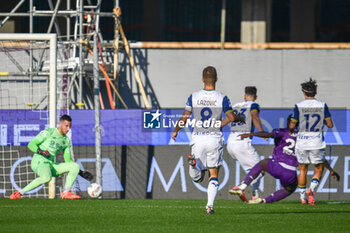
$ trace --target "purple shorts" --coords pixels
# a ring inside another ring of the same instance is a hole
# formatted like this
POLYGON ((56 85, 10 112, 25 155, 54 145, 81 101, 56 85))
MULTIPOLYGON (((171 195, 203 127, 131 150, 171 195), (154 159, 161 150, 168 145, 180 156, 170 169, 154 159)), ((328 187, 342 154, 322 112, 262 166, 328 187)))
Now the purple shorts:
POLYGON ((279 179, 282 186, 285 187, 286 187, 293 183, 297 180, 297 175, 296 171, 294 171, 287 169, 283 167, 277 162, 273 160, 270 159, 268 162, 267 166, 267 170, 269 174, 273 176, 274 178, 279 179))

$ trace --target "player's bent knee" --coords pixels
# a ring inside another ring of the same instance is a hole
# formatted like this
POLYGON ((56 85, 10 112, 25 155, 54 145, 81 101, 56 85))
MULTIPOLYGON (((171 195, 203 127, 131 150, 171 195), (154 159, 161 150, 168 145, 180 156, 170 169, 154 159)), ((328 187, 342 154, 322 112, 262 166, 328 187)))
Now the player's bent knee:
POLYGON ((71 170, 78 173, 80 169, 80 165, 78 163, 74 162, 72 162, 71 165, 71 170))
POLYGON ((262 166, 263 170, 262 172, 268 171, 267 170, 267 165, 270 159, 265 159, 261 161, 258 163, 262 166))
POLYGON ((50 182, 52 178, 52 176, 43 176, 41 177, 40 178, 40 182, 43 184, 50 182))
POLYGON ((80 170, 80 165, 78 163, 74 162, 74 165, 75 169, 80 170))

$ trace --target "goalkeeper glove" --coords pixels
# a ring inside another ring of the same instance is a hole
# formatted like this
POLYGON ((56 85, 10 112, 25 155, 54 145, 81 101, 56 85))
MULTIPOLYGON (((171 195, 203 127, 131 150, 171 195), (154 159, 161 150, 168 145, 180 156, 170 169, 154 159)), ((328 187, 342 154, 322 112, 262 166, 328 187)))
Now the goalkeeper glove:
POLYGON ((45 150, 40 150, 42 149, 38 148, 37 153, 44 156, 45 158, 49 158, 50 156, 50 155, 49 151, 45 150))
POLYGON ((89 181, 90 181, 95 177, 87 170, 83 171, 81 170, 80 169, 79 174, 80 176, 89 181))

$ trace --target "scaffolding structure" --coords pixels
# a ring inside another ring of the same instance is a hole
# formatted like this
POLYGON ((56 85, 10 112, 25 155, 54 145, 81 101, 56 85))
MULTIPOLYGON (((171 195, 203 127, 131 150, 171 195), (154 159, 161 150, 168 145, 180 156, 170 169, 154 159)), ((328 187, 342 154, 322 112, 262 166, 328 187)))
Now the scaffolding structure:
MULTIPOLYGON (((67 112, 71 109, 95 109, 95 124, 96 182, 102 185, 101 156, 101 138, 100 109, 104 107, 100 86, 100 70, 103 73, 107 91, 108 98, 111 109, 115 109, 115 100, 116 96, 121 100, 123 108, 128 108, 116 88, 114 83, 109 77, 104 60, 105 53, 102 45, 106 43, 103 40, 99 25, 100 17, 118 17, 112 12, 100 12, 102 0, 97 0, 96 5, 92 5, 90 0, 87 0, 87 5, 84 4, 84 0, 76 0, 76 9, 70 9, 71 4, 71 0, 66 0, 67 10, 59 10, 61 2, 61 0, 56 0, 54 5, 52 0, 48 0, 50 10, 37 10, 33 4, 33 0, 20 0, 16 6, 8 13, 0 13, 0 16, 6 16, 1 22, 0 27, 4 26, 11 17, 29 17, 29 35, 36 35, 33 30, 34 22, 33 17, 50 16, 50 22, 46 32, 51 33, 55 29, 56 34, 50 34, 58 38, 57 45, 55 39, 55 45, 61 53, 54 57, 54 63, 52 59, 45 61, 44 50, 41 54, 34 56, 33 52, 39 43, 43 46, 43 42, 32 41, 31 39, 29 43, 18 41, 8 41, 4 40, 0 41, 0 46, 7 48, 29 48, 25 50, 29 53, 29 67, 27 70, 22 68, 17 60, 5 51, 6 55, 17 68, 19 72, 8 72, 1 71, 0 73, 6 73, 10 80, 12 76, 19 77, 29 82, 29 86, 28 107, 34 110, 38 104, 33 103, 33 95, 36 90, 33 85, 34 77, 48 77, 50 74, 47 67, 54 64, 56 72, 59 74, 54 82, 50 81, 50 86, 55 84, 55 91, 54 93, 57 98, 57 105, 56 110, 63 110, 67 112), (57 17, 64 17, 66 20, 67 29, 65 37, 62 34, 59 25, 57 21, 57 17), (28 12, 22 13, 15 13, 25 1, 29 1, 29 7, 28 12), (71 18, 75 17, 74 30, 72 34, 71 29, 71 18), (112 86, 115 92, 113 97, 110 88, 112 86), (90 52, 91 55, 90 60, 88 58, 90 52), (90 96, 86 94, 90 92, 90 96)), ((116 23, 115 38, 117 38, 118 43, 116 47, 119 48, 118 19, 116 19, 116 23)), ((55 198, 55 192, 50 191, 49 198, 55 198)), ((118 0, 115 0, 115 7, 118 8, 118 0)), ((56 117, 56 113, 50 116, 50 123, 52 117, 56 117)), ((48 109, 50 106, 43 106, 42 109, 48 109)), ((55 190, 54 183, 50 190, 55 190)), ((50 124, 50 127, 55 127, 55 124, 50 124)), ((146 107, 150 107, 145 101, 146 107)), ((113 52, 118 53, 118 49, 113 52)))
MULTIPOLYGON (((120 13, 117 17, 116 12, 120 12, 119 4, 119 0, 114 0, 115 12, 101 12, 101 8, 102 0, 97 0, 96 6, 92 4, 91 0, 76 0, 75 5, 75 9, 71 9, 71 0, 66 0, 66 9, 62 10, 62 0, 51 1, 53 0, 47 0, 50 9, 46 10, 37 10, 32 0, 19 0, 16 6, 9 12, 0 12, 0 17, 4 17, 0 24, 0 28, 6 24, 11 17, 22 17, 29 18, 29 34, 35 33, 34 29, 34 17, 50 17, 47 33, 56 32, 58 40, 57 46, 59 50, 63 51, 57 60, 58 72, 62 74, 58 76, 57 84, 58 86, 58 104, 61 109, 94 109, 96 105, 94 101, 96 92, 94 80, 105 81, 105 93, 99 92, 98 99, 102 109, 106 108, 103 99, 107 99, 110 109, 120 108, 127 109, 128 107, 117 89, 118 85, 117 77, 118 69, 118 52, 121 52, 120 48, 126 50, 131 66, 135 75, 135 80, 138 86, 145 108, 151 108, 149 103, 139 74, 132 56, 129 51, 129 44, 125 37, 119 40, 120 34, 120 13), (115 40, 113 44, 114 52, 113 56, 105 49, 112 44, 104 41, 100 29, 100 17, 106 17, 115 18, 115 25, 114 36, 115 40), (57 20, 60 16, 66 19, 66 34, 64 35, 57 20), (28 12, 17 12, 26 1, 30 2, 28 12), (60 97, 68 99, 65 101, 60 101, 60 97), (109 71, 113 65, 113 75, 109 71), (74 18, 74 26, 70 24, 74 18), (97 66, 97 73, 94 72, 97 66), (60 90, 60 88, 65 88, 65 90, 60 90), (70 28, 74 28, 73 32, 70 28), (97 64, 93 63, 97 60, 97 64)), ((36 42, 31 42, 27 45, 29 48, 30 65, 28 71, 12 72, 11 76, 27 76, 30 82, 33 83, 33 76, 47 76, 47 71, 42 67, 47 67, 49 61, 44 61, 42 55, 38 58, 33 58, 33 50, 36 42)), ((21 42, 17 42, 21 47, 25 46, 21 42)), ((0 44, 9 42, 0 42, 0 44)), ((31 93, 35 90, 31 89, 31 93)))

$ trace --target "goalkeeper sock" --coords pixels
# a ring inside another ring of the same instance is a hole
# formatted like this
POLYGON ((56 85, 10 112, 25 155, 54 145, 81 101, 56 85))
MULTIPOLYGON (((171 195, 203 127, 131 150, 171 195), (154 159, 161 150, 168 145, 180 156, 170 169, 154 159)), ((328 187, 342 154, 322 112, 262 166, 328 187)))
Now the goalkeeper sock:
POLYGON ((191 166, 190 164, 189 169, 189 174, 193 181, 196 182, 201 182, 202 178, 202 172, 201 170, 196 167, 198 166, 191 166))
POLYGON ((22 189, 18 192, 22 195, 24 195, 25 192, 24 189, 22 189))
POLYGON ((310 185, 310 190, 313 192, 315 192, 315 190, 319 183, 319 178, 315 177, 313 177, 310 185))
POLYGON ((71 187, 69 187, 65 186, 63 190, 63 192, 70 192, 71 191, 71 187))
POLYGON ((207 193, 208 197, 207 207, 211 207, 212 209, 217 194, 219 185, 218 183, 218 179, 215 177, 211 177, 209 181, 207 193))

